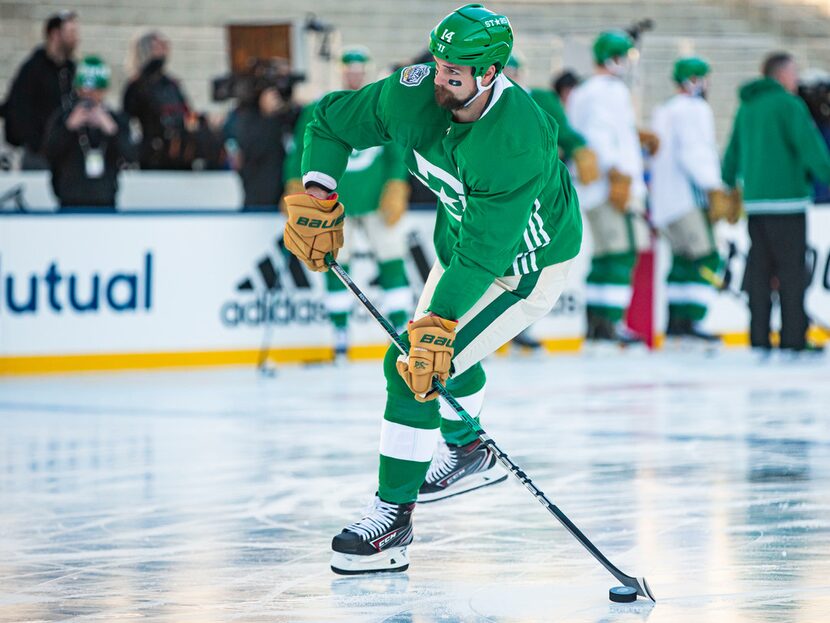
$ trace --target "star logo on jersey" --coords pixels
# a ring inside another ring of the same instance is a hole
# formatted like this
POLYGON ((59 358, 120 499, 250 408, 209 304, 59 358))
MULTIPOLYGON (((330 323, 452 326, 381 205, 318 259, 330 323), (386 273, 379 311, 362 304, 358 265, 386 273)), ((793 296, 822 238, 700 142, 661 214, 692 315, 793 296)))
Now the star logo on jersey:
POLYGON ((463 184, 459 179, 446 170, 428 160, 417 151, 413 150, 416 166, 412 173, 437 196, 447 213, 456 221, 460 221, 466 206, 466 201, 463 184))
POLYGON ((443 186, 438 193, 438 197, 441 203, 455 211, 456 209, 455 204, 459 202, 459 199, 454 199, 450 197, 445 190, 443 186))

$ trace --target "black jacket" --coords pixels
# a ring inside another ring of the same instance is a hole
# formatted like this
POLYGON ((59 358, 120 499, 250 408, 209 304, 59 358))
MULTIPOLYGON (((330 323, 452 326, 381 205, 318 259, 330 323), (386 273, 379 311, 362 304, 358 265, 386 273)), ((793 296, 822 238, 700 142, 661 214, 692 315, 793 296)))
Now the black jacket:
POLYGON ((134 155, 127 122, 124 118, 110 111, 118 126, 117 134, 108 137, 97 128, 82 128, 77 131, 70 131, 65 124, 70 112, 56 112, 50 122, 44 145, 45 154, 49 161, 52 174, 52 187, 62 207, 115 206, 117 187, 117 177, 120 169, 125 161, 133 160, 134 155), (86 156, 82 145, 86 141, 90 149, 102 149, 104 160, 104 172, 101 177, 89 178, 86 172, 86 156))
POLYGON ((34 153, 40 153, 42 149, 47 123, 56 110, 68 110, 72 102, 72 84, 76 67, 74 62, 70 60, 59 66, 47 55, 43 47, 38 47, 24 63, 12 83, 4 110, 6 139, 11 145, 24 146, 34 153))
POLYGON ((188 145, 185 129, 185 118, 190 112, 188 102, 178 83, 167 75, 153 63, 148 63, 137 78, 128 84, 123 97, 123 111, 129 116, 137 119, 141 125, 142 137, 139 154, 139 161, 142 169, 188 169, 196 154, 184 153, 193 145, 188 145))
POLYGON ((294 110, 271 116, 263 116, 255 106, 247 106, 238 108, 236 113, 235 128, 236 139, 240 149, 242 162, 239 172, 243 185, 245 196, 244 208, 276 210, 284 187, 283 168, 286 153, 284 145, 286 136, 290 136, 297 115, 294 110))

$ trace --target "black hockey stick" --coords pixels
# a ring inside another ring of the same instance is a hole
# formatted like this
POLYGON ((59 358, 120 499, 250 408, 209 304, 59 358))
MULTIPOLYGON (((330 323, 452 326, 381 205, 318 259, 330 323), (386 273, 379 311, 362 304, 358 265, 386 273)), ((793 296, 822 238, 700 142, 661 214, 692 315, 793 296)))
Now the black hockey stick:
MULTIPOLYGON (((621 583, 636 590, 638 595, 656 601, 644 577, 636 578, 625 574, 608 560, 600 551, 562 511, 547 498, 543 492, 536 487, 526 473, 513 462, 495 443, 476 421, 438 380, 434 378, 432 387, 459 416, 476 434, 479 438, 495 455, 501 464, 523 484, 536 498, 583 546, 593 557, 621 583)), ((328 254, 325 262, 341 281, 359 300, 367 310, 378 322, 392 339, 402 354, 408 354, 408 347, 390 323, 367 298, 342 267, 328 254)))

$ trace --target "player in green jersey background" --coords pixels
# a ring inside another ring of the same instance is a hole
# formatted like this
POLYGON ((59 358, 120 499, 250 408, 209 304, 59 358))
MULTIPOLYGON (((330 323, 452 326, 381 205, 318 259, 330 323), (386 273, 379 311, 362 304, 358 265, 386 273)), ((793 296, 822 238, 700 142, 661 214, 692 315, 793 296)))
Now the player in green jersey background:
MULTIPOLYGON (((345 228, 345 243, 338 256, 347 270, 357 232, 364 235, 376 260, 380 286, 384 294, 381 307, 391 322, 402 331, 412 309, 413 299, 403 259, 406 248, 404 234, 400 221, 408 206, 409 191, 408 172, 399 147, 390 142, 360 150, 352 149, 345 172, 338 186, 338 193, 348 208, 349 227, 345 228)), ((326 308, 335 330, 334 349, 336 358, 343 358, 347 354, 348 342, 347 326, 354 301, 353 296, 331 272, 326 277, 326 308)), ((313 117, 317 102, 305 107, 296 125, 294 145, 286 160, 286 195, 302 192, 301 167, 305 129, 313 117)), ((364 47, 346 48, 342 56, 342 82, 344 90, 357 90, 366 84, 370 52, 364 47)))

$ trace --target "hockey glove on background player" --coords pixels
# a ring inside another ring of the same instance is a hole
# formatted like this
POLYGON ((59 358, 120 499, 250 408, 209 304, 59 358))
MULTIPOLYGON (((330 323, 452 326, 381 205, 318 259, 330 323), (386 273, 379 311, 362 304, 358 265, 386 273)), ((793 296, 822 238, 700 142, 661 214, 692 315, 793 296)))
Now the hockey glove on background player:
POLYGON ((627 211, 632 181, 632 178, 616 169, 613 168, 608 171, 609 187, 609 192, 608 201, 618 212, 623 213, 627 211))
POLYGON ((641 146, 650 156, 654 156, 659 149, 660 141, 658 136, 653 132, 646 130, 638 130, 638 136, 641 146))
POLYGON ((344 207, 337 199, 337 194, 330 195, 328 199, 323 200, 306 193, 284 196, 287 213, 287 219, 284 232, 285 247, 306 264, 309 269, 316 272, 323 272, 328 270, 325 260, 326 253, 331 253, 336 258, 338 251, 343 245, 344 207))
POLYGON ((396 224, 407 210, 410 192, 410 186, 406 181, 394 179, 388 181, 384 186, 379 203, 379 209, 386 224, 389 226, 396 224))
POLYGON ((575 149, 572 155, 579 182, 584 185, 589 184, 599 179, 600 175, 599 167, 596 153, 588 147, 582 147, 575 149))
POLYGON ((410 323, 408 328, 410 348, 408 357, 401 356, 396 363, 398 371, 419 402, 425 402, 435 399, 438 395, 431 389, 434 376, 443 384, 449 379, 451 360, 454 353, 455 330, 458 322, 431 315, 410 323))

